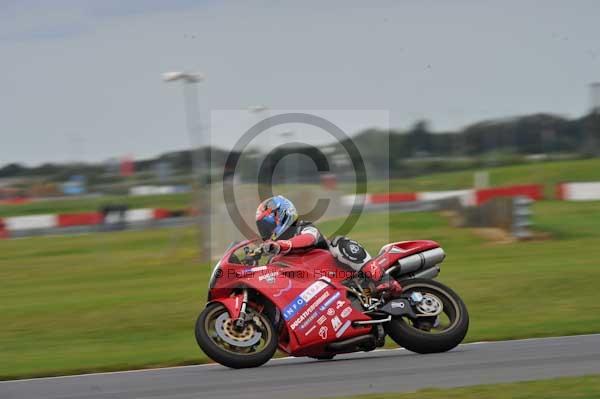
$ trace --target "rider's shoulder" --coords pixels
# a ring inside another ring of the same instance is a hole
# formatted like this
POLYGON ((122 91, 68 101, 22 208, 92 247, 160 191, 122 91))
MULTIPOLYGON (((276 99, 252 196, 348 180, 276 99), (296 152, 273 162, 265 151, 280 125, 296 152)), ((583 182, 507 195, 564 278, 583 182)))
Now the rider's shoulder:
POLYGON ((303 222, 298 223, 298 234, 310 234, 316 237, 317 239, 320 234, 319 230, 313 223, 309 222, 301 221, 303 222))
POLYGON ((312 222, 308 221, 303 221, 301 220, 297 222, 296 225, 299 229, 312 228, 317 229, 317 227, 312 222))

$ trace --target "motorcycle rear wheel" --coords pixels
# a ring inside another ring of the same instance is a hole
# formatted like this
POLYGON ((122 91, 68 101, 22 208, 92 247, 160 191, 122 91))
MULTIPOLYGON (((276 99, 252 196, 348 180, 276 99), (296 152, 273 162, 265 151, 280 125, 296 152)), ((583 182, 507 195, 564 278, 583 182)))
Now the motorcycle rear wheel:
POLYGON ((277 349, 278 337, 271 320, 263 314, 255 312, 251 309, 247 309, 253 319, 247 322, 243 330, 238 332, 233 327, 233 321, 229 316, 226 308, 221 303, 211 303, 200 314, 195 326, 195 336, 199 346, 209 358, 227 367, 236 369, 257 367, 265 363, 272 358, 277 349))
POLYGON ((386 330, 390 337, 399 345, 411 351, 423 354, 444 352, 452 349, 462 342, 467 333, 469 324, 469 316, 466 306, 460 297, 448 287, 434 280, 417 278, 400 281, 405 295, 414 292, 429 295, 443 304, 443 310, 441 316, 448 320, 446 328, 439 330, 435 325, 440 322, 438 316, 413 319, 398 317, 391 320, 388 324, 386 330))

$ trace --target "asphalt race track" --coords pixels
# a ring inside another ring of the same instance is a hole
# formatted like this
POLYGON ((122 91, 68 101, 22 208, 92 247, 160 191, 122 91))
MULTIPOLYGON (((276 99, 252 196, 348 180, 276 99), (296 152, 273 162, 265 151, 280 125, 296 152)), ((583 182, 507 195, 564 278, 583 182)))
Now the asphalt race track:
POLYGON ((339 356, 334 361, 318 361, 305 358, 287 358, 274 360, 259 368, 243 370, 231 370, 219 365, 205 365, 39 379, 0 382, 0 399, 25 398, 91 398, 95 399, 120 398, 169 398, 176 399, 199 398, 233 398, 262 399, 276 397, 303 398, 384 392, 412 391, 425 387, 447 387, 526 380, 600 373, 600 334, 579 336, 484 343, 465 344, 448 353, 429 355, 417 355, 401 349, 378 351, 339 356))

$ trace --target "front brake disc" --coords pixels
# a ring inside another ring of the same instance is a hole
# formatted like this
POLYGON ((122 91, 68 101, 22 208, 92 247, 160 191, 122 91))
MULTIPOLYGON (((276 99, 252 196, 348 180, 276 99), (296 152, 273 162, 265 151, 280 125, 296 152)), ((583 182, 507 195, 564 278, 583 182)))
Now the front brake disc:
POLYGON ((232 346, 241 347, 249 347, 253 346, 259 342, 263 334, 255 328, 253 323, 246 323, 242 331, 235 330, 234 321, 230 318, 228 313, 225 312, 218 317, 215 323, 215 329, 218 336, 224 341, 232 346))

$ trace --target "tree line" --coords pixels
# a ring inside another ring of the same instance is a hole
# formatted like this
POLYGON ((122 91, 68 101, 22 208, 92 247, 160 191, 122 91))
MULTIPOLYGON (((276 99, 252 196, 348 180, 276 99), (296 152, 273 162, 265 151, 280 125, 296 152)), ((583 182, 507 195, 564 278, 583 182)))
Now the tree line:
MULTIPOLYGON (((406 131, 370 129, 358 133, 352 139, 360 151, 364 161, 370 169, 383 177, 407 177, 439 171, 460 169, 517 162, 528 155, 539 154, 568 154, 573 157, 600 156, 600 114, 592 113, 573 119, 550 114, 539 114, 477 122, 457 131, 432 131, 427 121, 419 121, 406 131)), ((85 175, 90 184, 109 183, 119 178, 118 172, 112 171, 104 164, 65 164, 47 163, 32 167, 16 163, 11 163, 0 168, 0 178, 13 178, 24 177, 39 178, 50 181, 63 181, 74 174, 85 175)), ((163 154, 155 158, 134 161, 135 174, 151 178, 159 163, 168 163, 174 174, 184 175, 190 173, 193 164, 192 151, 179 151, 163 154)), ((256 172, 247 172, 257 170, 261 158, 254 154, 235 154, 245 171, 243 177, 247 179, 256 179, 256 172)), ((224 168, 229 153, 218 148, 202 149, 199 157, 210 158, 214 169, 224 168)), ((305 158, 294 163, 298 180, 310 180, 310 174, 314 175, 315 166, 305 158)), ((336 152, 344 152, 342 143, 331 143, 336 152)), ((310 151, 319 151, 313 147, 302 151, 310 157, 310 151)))

